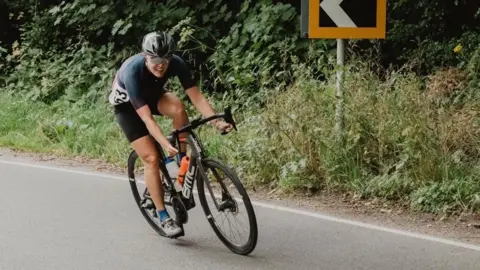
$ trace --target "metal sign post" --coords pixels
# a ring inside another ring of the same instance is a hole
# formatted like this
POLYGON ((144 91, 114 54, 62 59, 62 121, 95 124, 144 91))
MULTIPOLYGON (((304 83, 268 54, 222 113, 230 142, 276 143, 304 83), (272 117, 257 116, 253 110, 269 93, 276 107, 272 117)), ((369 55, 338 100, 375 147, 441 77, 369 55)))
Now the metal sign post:
POLYGON ((343 75, 344 61, 345 43, 345 39, 337 39, 337 58, 336 81, 336 98, 337 100, 335 118, 335 131, 340 138, 343 128, 343 115, 344 117, 343 110, 343 75))
POLYGON ((345 39, 385 39, 386 35, 386 0, 357 0, 353 1, 335 0, 301 0, 301 36, 305 38, 319 39, 317 38, 337 39, 337 60, 336 83, 336 97, 337 99, 335 117, 336 121, 335 125, 335 129, 340 139, 343 129, 343 92, 344 94, 343 82, 345 51, 345 39))

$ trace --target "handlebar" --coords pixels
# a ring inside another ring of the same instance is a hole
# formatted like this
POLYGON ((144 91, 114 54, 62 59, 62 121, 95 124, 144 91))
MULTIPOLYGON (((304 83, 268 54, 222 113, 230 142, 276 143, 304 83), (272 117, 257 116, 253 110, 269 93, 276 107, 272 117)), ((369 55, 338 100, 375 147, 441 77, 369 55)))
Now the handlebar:
MULTIPOLYGON (((212 116, 205 118, 200 117, 196 119, 195 119, 185 126, 180 129, 175 130, 171 133, 175 136, 176 136, 181 133, 187 132, 197 128, 202 125, 208 122, 219 118, 223 118, 227 123, 231 124, 236 131, 238 131, 234 120, 231 112, 231 108, 227 107, 223 113, 216 114, 212 116)), ((227 134, 226 130, 221 132, 222 136, 223 135, 227 134)))

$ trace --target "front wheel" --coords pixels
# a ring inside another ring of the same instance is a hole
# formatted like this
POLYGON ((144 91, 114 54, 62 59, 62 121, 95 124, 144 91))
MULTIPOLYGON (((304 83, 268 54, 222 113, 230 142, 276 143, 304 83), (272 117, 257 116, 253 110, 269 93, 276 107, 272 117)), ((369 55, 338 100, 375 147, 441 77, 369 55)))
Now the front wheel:
POLYGON ((207 158, 202 161, 202 166, 205 172, 206 179, 202 178, 202 174, 198 174, 197 187, 200 202, 207 218, 214 231, 221 241, 232 251, 237 254, 246 255, 252 252, 256 246, 258 235, 256 216, 248 195, 246 191, 235 172, 222 162, 211 158, 207 158), (247 220, 243 222, 240 218, 242 214, 247 214, 247 220), (233 221, 228 220, 228 214, 233 215, 233 221), (246 236, 237 235, 234 233, 245 233, 246 236), (243 211, 239 210, 242 208, 246 209, 243 211), (226 231, 230 228, 230 232, 226 231))

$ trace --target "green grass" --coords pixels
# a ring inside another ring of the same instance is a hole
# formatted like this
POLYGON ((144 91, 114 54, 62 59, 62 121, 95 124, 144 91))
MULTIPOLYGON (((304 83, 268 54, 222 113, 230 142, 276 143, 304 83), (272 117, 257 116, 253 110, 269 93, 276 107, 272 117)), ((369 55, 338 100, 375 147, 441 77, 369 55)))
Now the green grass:
POLYGON ((91 158, 98 158, 120 166, 125 166, 128 153, 132 150, 114 119, 114 115, 107 104, 93 104, 89 106, 77 106, 65 103, 60 103, 50 106, 35 102, 23 100, 16 97, 8 96, 4 92, 0 92, 0 116, 3 120, 0 124, 0 146, 37 152, 46 152, 53 153, 63 156, 81 156, 91 158))
POLYGON ((43 119, 48 117, 49 111, 48 107, 35 103, 30 103, 22 100, 16 99, 2 92, 1 91, 0 104, 0 146, 4 146, 24 150, 29 150, 42 152, 51 149, 50 145, 45 145, 43 139, 39 136, 38 123, 39 119, 43 119))

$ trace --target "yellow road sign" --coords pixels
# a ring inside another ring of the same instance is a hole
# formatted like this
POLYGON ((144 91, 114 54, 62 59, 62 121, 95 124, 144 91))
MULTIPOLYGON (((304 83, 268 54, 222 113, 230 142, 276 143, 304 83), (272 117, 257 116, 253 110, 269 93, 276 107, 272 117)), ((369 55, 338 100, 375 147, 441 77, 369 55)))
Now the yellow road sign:
POLYGON ((360 39, 385 39, 386 35, 386 0, 302 0, 302 36, 310 38, 329 38, 360 39))

